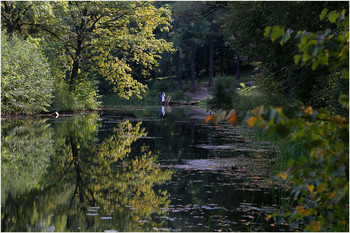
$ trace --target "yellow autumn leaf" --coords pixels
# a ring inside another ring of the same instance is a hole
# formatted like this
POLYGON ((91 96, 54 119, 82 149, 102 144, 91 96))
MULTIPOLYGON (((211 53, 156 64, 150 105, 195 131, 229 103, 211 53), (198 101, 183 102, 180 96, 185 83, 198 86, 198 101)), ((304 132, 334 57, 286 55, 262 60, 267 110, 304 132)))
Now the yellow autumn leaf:
POLYGON ((251 117, 246 121, 248 125, 252 128, 253 127, 256 120, 256 117, 253 116, 251 117))
POLYGON ((277 107, 276 110, 278 114, 282 111, 282 108, 281 107, 277 107))
POLYGON ((298 214, 301 215, 304 211, 303 206, 300 206, 300 205, 296 207, 298 214))
POLYGON ((272 215, 267 215, 265 218, 266 221, 269 221, 271 219, 272 215))
POLYGON ((311 230, 315 232, 319 232, 321 230, 322 226, 321 222, 317 221, 312 221, 309 225, 311 230))
POLYGON ((237 125, 237 115, 238 115, 236 111, 235 110, 231 110, 229 114, 226 119, 227 119, 227 121, 231 124, 235 126, 237 125))
POLYGON ((308 210, 304 210, 304 215, 307 216, 311 214, 310 210, 306 209, 308 210))
POLYGON ((307 185, 307 188, 310 192, 311 194, 314 189, 314 185, 307 185))
POLYGON ((205 120, 205 123, 204 124, 208 123, 209 121, 214 119, 215 115, 216 114, 211 114, 213 115, 208 115, 205 120))
POLYGON ((280 172, 279 175, 279 177, 283 179, 284 180, 286 180, 288 176, 288 174, 284 172, 280 172))
POLYGON ((313 108, 310 106, 308 106, 304 111, 305 114, 308 115, 312 115, 313 113, 313 108))

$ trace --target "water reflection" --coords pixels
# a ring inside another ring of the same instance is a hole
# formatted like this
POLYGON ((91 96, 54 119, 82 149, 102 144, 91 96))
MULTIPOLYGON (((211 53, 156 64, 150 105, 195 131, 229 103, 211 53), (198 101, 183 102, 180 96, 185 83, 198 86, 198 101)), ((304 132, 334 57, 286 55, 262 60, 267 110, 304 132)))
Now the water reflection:
POLYGON ((13 120, 6 119, 1 121, 1 177, 2 181, 1 196, 1 203, 3 206, 7 198, 14 198, 18 195, 27 190, 38 186, 38 182, 46 172, 53 150, 52 130, 46 120, 32 121, 27 121, 15 119, 13 120))
POLYGON ((100 141, 98 137, 98 130, 101 126, 99 114, 89 114, 65 118, 61 117, 51 124, 44 121, 36 121, 35 125, 27 121, 19 121, 15 124, 7 121, 2 121, 2 158, 2 198, 2 231, 99 231, 107 230, 130 231, 150 231, 155 228, 161 228, 164 223, 154 216, 167 216, 165 211, 169 204, 169 196, 166 191, 153 189, 155 184, 161 184, 170 179, 172 174, 169 170, 161 169, 156 162, 157 156, 151 152, 147 146, 142 146, 135 157, 135 151, 131 154, 131 144, 147 134, 141 126, 142 122, 134 124, 127 121, 119 123, 112 133, 100 141), (12 190, 27 181, 22 179, 13 179, 13 174, 25 161, 33 163, 26 173, 17 172, 30 181, 26 187, 17 190, 16 195, 12 190), (35 149, 28 152, 30 144, 35 149), (25 176, 32 173, 35 175, 25 176), (25 129, 26 133, 21 133, 25 129))
POLYGON ((200 111, 195 109, 177 108, 167 109, 164 117, 158 115, 159 106, 129 109, 104 111, 101 115, 91 114, 72 116, 61 115, 57 118, 28 120, 3 120, 2 125, 2 221, 2 231, 103 231, 107 230, 128 231, 265 231, 291 230, 287 226, 275 227, 271 218, 268 223, 264 218, 278 209, 278 196, 283 195, 276 189, 275 184, 269 183, 274 156, 274 152, 268 143, 259 144, 249 141, 247 127, 232 127, 228 124, 208 124, 203 126, 202 121, 188 116, 200 111))
POLYGON ((170 112, 169 113, 171 112, 171 108, 167 105, 166 106, 162 105, 159 105, 158 112, 158 116, 163 117, 165 116, 166 112, 170 112))

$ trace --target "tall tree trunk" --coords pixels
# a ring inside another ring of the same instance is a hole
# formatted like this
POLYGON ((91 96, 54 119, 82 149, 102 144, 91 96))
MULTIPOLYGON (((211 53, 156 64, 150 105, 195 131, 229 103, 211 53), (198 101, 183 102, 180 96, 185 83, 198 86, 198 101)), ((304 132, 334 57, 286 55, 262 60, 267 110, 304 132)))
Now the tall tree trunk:
POLYGON ((195 77, 195 46, 196 48, 195 43, 194 41, 192 44, 191 61, 191 86, 190 91, 193 92, 195 91, 195 83, 194 85, 195 77))
POLYGON ((78 76, 80 67, 81 65, 82 47, 82 40, 78 39, 76 52, 74 60, 71 74, 69 84, 69 91, 74 91, 75 89, 75 81, 78 76))
POLYGON ((177 80, 178 80, 179 90, 182 90, 182 83, 180 74, 179 69, 179 62, 180 56, 179 51, 177 51, 175 57, 176 61, 175 59, 176 72, 177 80))
POLYGON ((74 82, 76 79, 78 75, 79 67, 80 69, 79 60, 74 60, 73 65, 73 66, 70 78, 69 85, 69 91, 73 91, 75 90, 75 86, 74 82))
POLYGON ((237 55, 236 68, 236 80, 239 80, 240 78, 240 59, 239 55, 237 55))
MULTIPOLYGON (((209 81, 208 86, 211 87, 213 83, 213 64, 214 48, 214 38, 213 34, 210 36, 210 40, 209 57, 209 81)), ((213 25, 211 23, 211 33, 213 33, 213 25)))
POLYGON ((6 19, 5 22, 5 28, 7 29, 7 33, 13 37, 15 29, 18 24, 18 23, 15 19, 14 21, 15 10, 14 6, 7 1, 3 1, 4 7, 4 9, 2 9, 7 15, 6 14, 2 14, 2 16, 6 19))

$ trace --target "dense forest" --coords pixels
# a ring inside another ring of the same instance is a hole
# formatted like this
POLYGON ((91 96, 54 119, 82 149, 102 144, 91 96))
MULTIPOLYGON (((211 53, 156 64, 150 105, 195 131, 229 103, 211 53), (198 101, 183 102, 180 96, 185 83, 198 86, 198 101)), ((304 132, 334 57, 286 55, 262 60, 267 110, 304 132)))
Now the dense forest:
POLYGON ((105 108, 103 100, 110 97, 122 102, 155 103, 159 92, 167 92, 175 101, 184 99, 185 92, 194 93, 205 80, 213 98, 206 100, 206 107, 216 111, 205 119, 205 123, 226 120, 234 126, 245 123, 282 138, 287 138, 289 145, 302 141, 308 153, 304 156, 293 155, 285 162, 290 167, 279 173, 279 177, 291 190, 298 202, 295 210, 276 213, 272 216, 278 224, 287 219, 294 228, 301 225, 303 229, 310 231, 349 231, 349 183, 348 132, 349 106, 349 2, 339 1, 288 1, 284 2, 248 1, 172 1, 166 2, 118 1, 1 1, 1 115, 5 116, 68 113, 105 108))
MULTIPOLYGON (((341 33, 344 28, 325 20, 320 20, 319 15, 324 8, 329 11, 347 9, 346 2, 221 2, 157 2, 153 3, 139 2, 8 2, 4 1, 1 6, 2 30, 2 114, 29 114, 50 111, 71 111, 97 108, 100 104, 100 97, 113 91, 121 97, 128 98, 132 96, 143 97, 151 80, 161 77, 171 77, 177 80, 177 89, 182 91, 182 82, 191 81, 190 90, 195 89, 195 78, 199 75, 208 77, 209 85, 213 85, 213 77, 220 75, 235 75, 239 81, 242 69, 254 68, 257 83, 267 95, 279 95, 289 99, 298 99, 317 108, 328 108, 335 112, 342 111, 338 101, 338 93, 347 93, 348 87, 346 80, 339 78, 339 72, 320 65, 317 70, 312 70, 309 63, 304 66, 299 66, 294 63, 293 57, 298 54, 297 40, 303 40, 304 36, 286 41, 283 46, 264 37, 265 27, 278 26, 288 29, 288 34, 305 31, 314 32, 325 31, 324 36, 341 33)), ((316 49, 310 54, 317 55, 316 49)))

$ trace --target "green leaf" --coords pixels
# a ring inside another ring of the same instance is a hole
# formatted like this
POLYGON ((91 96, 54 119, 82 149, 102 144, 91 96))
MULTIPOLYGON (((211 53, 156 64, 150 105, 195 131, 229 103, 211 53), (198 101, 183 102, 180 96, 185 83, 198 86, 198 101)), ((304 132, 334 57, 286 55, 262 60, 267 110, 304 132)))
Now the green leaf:
POLYGON ((336 19, 339 17, 339 13, 338 12, 334 10, 335 11, 331 11, 328 16, 329 21, 333 23, 335 23, 336 19))
POLYGON ((220 110, 215 114, 214 121, 216 125, 219 121, 220 121, 224 119, 225 119, 226 115, 226 111, 222 110, 220 110))
POLYGON ((289 167, 293 166, 295 162, 294 159, 290 158, 287 163, 287 164, 289 167))
POLYGON ((270 33, 271 29, 271 27, 269 26, 265 28, 264 37, 268 37, 270 33))
POLYGON ((295 54, 294 59, 295 64, 298 64, 302 56, 300 55, 296 55, 295 54))
POLYGON ((342 75, 344 79, 348 80, 349 78, 349 69, 347 68, 342 70, 342 75))
POLYGON ((344 19, 342 23, 344 28, 348 29, 349 27, 349 18, 347 17, 345 17, 345 21, 344 19))
POLYGON ((339 96, 339 100, 338 100, 340 104, 344 107, 348 108, 349 106, 349 96, 348 96, 344 94, 343 94, 339 96))
POLYGON ((280 42, 281 46, 282 45, 288 41, 290 39, 292 30, 290 29, 288 29, 285 33, 280 42))
POLYGON ((298 164, 302 165, 306 165, 308 162, 309 161, 307 157, 303 156, 302 156, 298 158, 298 164))
POLYGON ((284 31, 284 29, 278 26, 274 26, 271 31, 271 41, 273 42, 277 39, 285 34, 284 31))
POLYGON ((324 9, 323 9, 319 17, 320 17, 320 20, 323 20, 326 15, 328 11, 328 9, 326 8, 324 9))
POLYGON ((297 113, 298 112, 296 108, 291 106, 284 106, 282 110, 285 115, 290 119, 293 119, 297 117, 298 116, 297 113))

